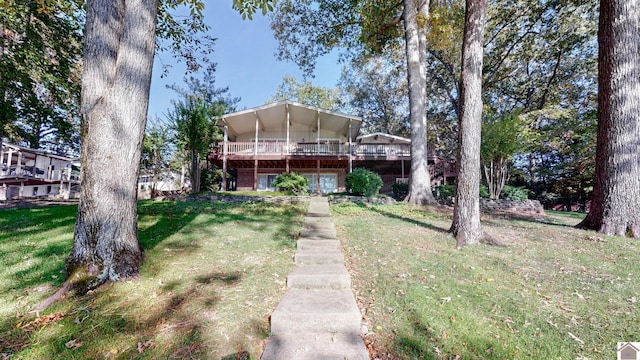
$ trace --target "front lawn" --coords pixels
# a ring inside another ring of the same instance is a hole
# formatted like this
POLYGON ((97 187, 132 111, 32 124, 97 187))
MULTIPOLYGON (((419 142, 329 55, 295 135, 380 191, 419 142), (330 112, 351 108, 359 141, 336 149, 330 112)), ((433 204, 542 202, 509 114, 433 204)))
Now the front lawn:
POLYGON ((139 202, 139 238, 145 250, 145 261, 141 270, 141 280, 107 285, 88 295, 61 300, 38 316, 28 313, 35 304, 53 293, 64 280, 64 261, 71 248, 77 206, 67 206, 4 210, 0 212, 0 353, 0 358, 23 359, 176 358, 259 358, 269 331, 268 317, 284 293, 286 277, 294 265, 295 238, 302 224, 304 212, 303 205, 275 205, 266 203, 174 202, 139 202))
POLYGON ((555 212, 542 216, 502 217, 483 216, 483 228, 509 246, 505 248, 485 245, 471 246, 455 251, 455 241, 447 232, 451 222, 450 215, 402 205, 370 205, 341 204, 332 206, 332 215, 343 244, 359 305, 365 310, 364 322, 369 331, 366 341, 380 359, 615 359, 617 341, 640 341, 640 260, 640 241, 603 236, 571 227, 581 220, 580 216, 555 212))

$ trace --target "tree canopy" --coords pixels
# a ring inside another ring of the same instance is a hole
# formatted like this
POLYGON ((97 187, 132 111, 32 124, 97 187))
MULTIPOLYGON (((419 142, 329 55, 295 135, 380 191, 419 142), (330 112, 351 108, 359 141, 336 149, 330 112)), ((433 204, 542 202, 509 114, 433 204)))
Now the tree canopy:
POLYGON ((282 82, 278 87, 275 94, 268 100, 268 103, 283 101, 293 101, 312 106, 324 109, 336 111, 340 109, 340 102, 338 89, 327 88, 318 86, 314 86, 310 80, 299 81, 294 77, 290 75, 285 75, 282 82))

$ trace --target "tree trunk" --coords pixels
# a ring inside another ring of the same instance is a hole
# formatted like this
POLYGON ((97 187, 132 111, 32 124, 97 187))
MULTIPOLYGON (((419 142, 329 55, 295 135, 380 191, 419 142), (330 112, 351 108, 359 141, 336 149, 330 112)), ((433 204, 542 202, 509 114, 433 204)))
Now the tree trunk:
POLYGON ((426 27, 429 14, 429 0, 403 0, 404 8, 403 13, 405 32, 407 67, 410 109, 411 135, 411 177, 407 202, 414 204, 423 204, 436 203, 431 190, 431 182, 428 164, 426 101, 426 27))
POLYGON ((486 0, 467 0, 462 55, 460 90, 460 103, 458 141, 456 190, 453 221, 451 230, 456 239, 458 248, 468 244, 478 244, 483 235, 480 221, 479 198, 479 188, 481 172, 480 160, 481 127, 483 106, 482 101, 482 71, 484 34, 486 7, 486 0))
POLYGON ((199 171, 200 165, 198 156, 195 150, 192 149, 190 152, 191 162, 191 191, 194 195, 200 191, 200 182, 199 171))
POLYGON ((74 235, 73 248, 67 260, 67 273, 75 288, 82 292, 96 287, 108 280, 112 281, 138 276, 143 254, 138 241, 137 226, 137 184, 142 141, 146 123, 155 40, 155 32, 158 1, 154 0, 94 0, 87 3, 86 23, 84 37, 84 71, 82 80, 81 109, 82 114, 81 135, 82 140, 81 157, 82 172, 80 201, 74 235))
POLYGON ((640 238, 640 212, 638 208, 640 201, 640 135, 640 52, 638 39, 640 39, 640 0, 601 0, 598 40, 599 45, 598 104, 598 125, 594 187, 590 212, 578 227, 596 230, 604 234, 624 236, 629 234, 636 239, 640 238))

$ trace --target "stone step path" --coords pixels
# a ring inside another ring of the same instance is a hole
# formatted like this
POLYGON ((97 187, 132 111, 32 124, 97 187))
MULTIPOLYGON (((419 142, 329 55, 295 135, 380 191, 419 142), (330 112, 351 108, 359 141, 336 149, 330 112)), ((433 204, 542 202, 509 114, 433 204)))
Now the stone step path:
POLYGON ((297 243, 297 249, 294 260, 297 266, 288 276, 287 281, 288 290, 271 316, 271 333, 261 360, 305 360, 309 359, 336 360, 364 360, 370 358, 360 334, 361 330, 361 315, 352 292, 350 276, 344 264, 344 258, 329 211, 329 204, 325 197, 312 197, 310 203, 306 218, 297 243))

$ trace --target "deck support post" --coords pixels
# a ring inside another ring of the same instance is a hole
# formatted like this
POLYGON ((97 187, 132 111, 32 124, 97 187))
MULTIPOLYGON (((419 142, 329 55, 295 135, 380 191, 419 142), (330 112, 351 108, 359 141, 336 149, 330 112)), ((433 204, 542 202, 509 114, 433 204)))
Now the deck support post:
POLYGON ((228 126, 224 124, 223 129, 223 160, 222 179, 221 190, 223 191, 227 191, 227 158, 228 136, 228 126))
POLYGON ((349 169, 349 173, 351 173, 353 169, 352 156, 352 119, 349 119, 348 136, 348 153, 349 169))
POLYGON ((253 190, 256 191, 258 190, 258 159, 255 159, 254 162, 254 181, 253 190))
POLYGON ((316 150, 316 154, 320 155, 320 111, 317 111, 317 116, 316 138, 317 149, 316 150))
MULTIPOLYGON (((285 155, 289 155, 291 153, 290 144, 290 117, 289 106, 287 103, 285 107, 286 113, 286 149, 284 152, 285 155)), ((288 159, 287 162, 287 172, 289 172, 288 169, 288 159)))
POLYGON ((254 155, 257 156, 258 154, 258 144, 259 126, 259 118, 257 112, 254 112, 255 116, 255 138, 254 140, 255 144, 254 151, 254 155))
POLYGON ((320 171, 320 160, 317 160, 317 190, 318 194, 321 194, 320 171))

